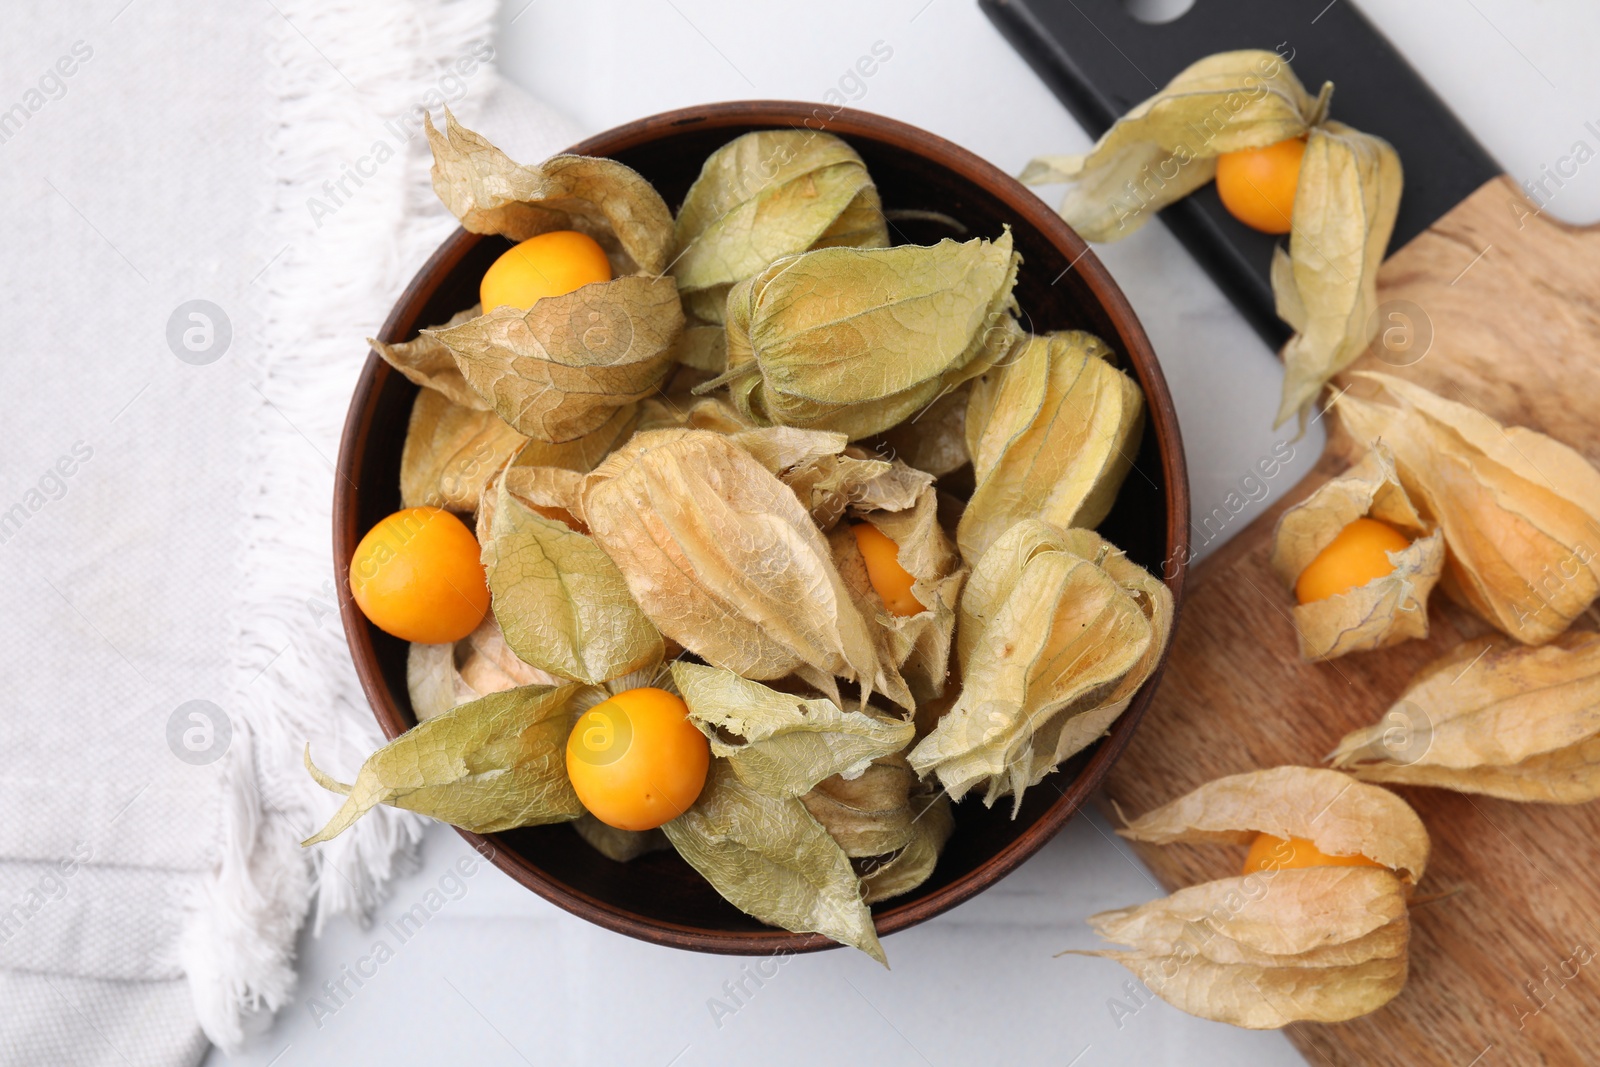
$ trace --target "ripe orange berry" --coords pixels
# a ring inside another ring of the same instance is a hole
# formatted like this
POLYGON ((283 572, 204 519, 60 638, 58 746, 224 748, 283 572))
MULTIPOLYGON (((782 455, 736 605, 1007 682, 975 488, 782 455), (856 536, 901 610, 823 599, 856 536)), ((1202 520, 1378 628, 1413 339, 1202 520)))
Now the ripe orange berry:
POLYGON ((693 805, 705 784, 710 758, 708 739, 689 721, 687 705, 678 697, 660 688, 644 687, 621 692, 580 715, 569 736, 566 749, 566 770, 579 799, 590 813, 607 825, 626 830, 649 830, 675 819, 693 805))
POLYGON ((1293 138, 1263 147, 1221 154, 1217 159, 1216 183, 1219 196, 1229 212, 1246 225, 1269 234, 1283 234, 1291 231, 1294 200, 1306 142, 1303 138, 1293 138))
POLYGON ((418 507, 401 510, 380 521, 360 540, 349 566, 351 594, 367 618, 381 629, 404 640, 430 644, 451 643, 467 636, 480 624, 491 603, 476 537, 455 515, 436 507, 418 507))
POLYGON ((537 235, 518 244, 500 256, 484 274, 480 286, 482 308, 485 313, 503 305, 526 310, 541 298, 564 295, 590 283, 610 281, 612 277, 611 267, 604 251, 594 239, 578 231, 564 230, 537 235))
POLYGON ((1295 590, 1298 601, 1305 604, 1342 594, 1392 572, 1395 568, 1387 553, 1400 551, 1410 546, 1407 538, 1388 524, 1368 518, 1360 518, 1346 526, 1330 544, 1311 561, 1296 580, 1295 590))
POLYGON ((865 563, 870 583, 883 601, 887 610, 897 616, 909 616, 918 614, 927 609, 913 594, 914 577, 899 564, 897 544, 869 522, 860 522, 850 528, 865 563))
POLYGON ((1326 866, 1348 866, 1377 867, 1383 866, 1363 855, 1332 855, 1324 853, 1307 839, 1293 837, 1286 839, 1260 832, 1252 843, 1241 873, 1246 875, 1266 870, 1296 869, 1326 866))

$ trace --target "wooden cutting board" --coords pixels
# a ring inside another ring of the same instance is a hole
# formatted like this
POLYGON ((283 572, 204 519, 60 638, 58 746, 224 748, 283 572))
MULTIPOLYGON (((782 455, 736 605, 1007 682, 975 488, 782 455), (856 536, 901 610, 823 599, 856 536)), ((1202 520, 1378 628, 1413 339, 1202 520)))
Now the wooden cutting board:
MULTIPOLYGON (((1131 16, 1122 0, 979 0, 991 18, 1081 122, 1096 134, 1194 60, 1214 52, 1250 47, 1277 51, 1313 91, 1326 79, 1334 81, 1333 116, 1394 143, 1406 174, 1391 251, 1379 277, 1383 329, 1417 330, 1410 350, 1374 349, 1356 366, 1393 372, 1501 420, 1543 430, 1600 463, 1600 231, 1571 229, 1542 216, 1351 0, 1199 0, 1177 20, 1154 26, 1131 16)), ((1401 790, 1429 826, 1435 850, 1419 892, 1452 894, 1414 909, 1410 984, 1388 1007, 1348 1024, 1290 1026, 1289 1035, 1311 1063, 1495 1067, 1510 1064, 1600 1064, 1600 803, 1573 807, 1518 804, 1434 790, 1401 790)), ((1222 775, 1283 764, 1318 764, 1348 730, 1377 722, 1419 668, 1488 626, 1435 594, 1430 638, 1318 665, 1300 663, 1291 618, 1292 598, 1267 565, 1277 515, 1348 465, 1351 450, 1338 427, 1330 426, 1330 442, 1314 473, 1264 507, 1235 500, 1196 500, 1191 533, 1196 546, 1225 532, 1234 538, 1191 572, 1168 666, 1153 703, 1107 783, 1107 796, 1133 817, 1222 775)), ((1238 225, 1209 186, 1161 212, 1161 217, 1273 348, 1289 334, 1275 314, 1268 267, 1275 239, 1238 225)), ((1238 872, 1243 849, 1168 846, 1137 849, 1169 890, 1238 872)))
MULTIPOLYGON (((1575 806, 1521 804, 1430 789, 1400 789, 1430 830, 1434 848, 1419 895, 1454 894, 1412 910, 1411 978, 1402 995, 1372 1015, 1340 1025, 1291 1025, 1287 1033, 1312 1064, 1478 1065, 1600 1063, 1600 802, 1575 806)), ((1191 572, 1181 619, 1160 690, 1106 786, 1106 796, 1132 817, 1222 775, 1283 764, 1317 765, 1347 731, 1377 722, 1416 670, 1468 638, 1491 632, 1487 624, 1435 594, 1429 638, 1315 665, 1298 660, 1290 596, 1267 564, 1277 515, 1347 466, 1352 448, 1336 425, 1318 468, 1191 572)), ((1600 462, 1600 229, 1573 229, 1540 216, 1510 179, 1495 178, 1385 261, 1379 276, 1380 297, 1433 339, 1425 355, 1391 353, 1377 345, 1354 367, 1397 374, 1502 421, 1540 429, 1600 462)), ((1169 889, 1238 873, 1243 849, 1183 846, 1135 848, 1169 889)), ((1197 545, 1222 526, 1210 510, 1225 502, 1196 501, 1192 533, 1197 545)))

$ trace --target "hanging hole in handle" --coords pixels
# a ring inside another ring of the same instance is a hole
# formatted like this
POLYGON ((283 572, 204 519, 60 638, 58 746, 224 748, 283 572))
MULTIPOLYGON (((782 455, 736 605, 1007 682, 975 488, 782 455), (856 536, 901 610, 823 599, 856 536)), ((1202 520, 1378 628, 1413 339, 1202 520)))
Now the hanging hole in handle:
POLYGON ((1195 0, 1122 0, 1123 5, 1129 15, 1139 22, 1152 25, 1159 25, 1172 22, 1183 16, 1194 6, 1195 0))

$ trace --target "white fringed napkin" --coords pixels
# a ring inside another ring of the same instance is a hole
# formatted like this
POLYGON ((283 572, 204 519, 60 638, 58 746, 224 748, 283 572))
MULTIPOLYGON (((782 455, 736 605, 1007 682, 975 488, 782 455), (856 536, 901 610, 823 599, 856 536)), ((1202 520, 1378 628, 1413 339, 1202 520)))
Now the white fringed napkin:
POLYGON ((0 1039, 0 1063, 191 1065, 211 1041, 236 1047, 294 992, 294 941, 306 917, 366 916, 419 839, 418 819, 383 808, 331 844, 306 853, 297 844, 338 805, 306 776, 299 759, 307 741, 328 770, 349 776, 381 739, 354 678, 338 621, 329 546, 333 455, 366 345, 404 284, 455 224, 430 192, 419 109, 449 105, 519 157, 538 160, 573 140, 570 129, 499 78, 492 66, 495 0, 275 0, 275 10, 186 3, 132 5, 93 24, 45 0, 30 0, 12 19, 26 30, 0 43, 0 68, 45 74, 80 41, 90 54, 1 145, 0 192, 15 209, 4 222, 4 329, 13 355, 0 362, 0 417, 7 422, 0 515, 18 498, 25 516, 8 531, 0 516, 0 569, 15 605, 0 627, 0 658, 14 703, 0 723, 0 1039), (167 342, 170 313, 196 297, 222 306, 233 331, 229 349, 210 364, 178 359, 167 342), (168 739, 173 712, 195 698, 222 708, 228 747, 215 761, 185 759, 168 739))

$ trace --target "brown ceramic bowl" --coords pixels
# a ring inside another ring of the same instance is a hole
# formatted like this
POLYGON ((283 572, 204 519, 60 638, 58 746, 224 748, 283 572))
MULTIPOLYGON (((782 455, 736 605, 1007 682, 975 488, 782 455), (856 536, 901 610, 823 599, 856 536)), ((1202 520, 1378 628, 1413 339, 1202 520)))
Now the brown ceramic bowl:
MULTIPOLYGON (((937 212, 960 221, 971 235, 996 237, 1008 223, 1024 263, 1015 289, 1026 325, 1035 331, 1084 328, 1105 339, 1141 384, 1149 411, 1134 467, 1102 532, 1141 565, 1162 576, 1180 601, 1188 550, 1189 498, 1184 456, 1172 401, 1149 341, 1121 291, 1083 241, 1035 195, 984 160, 930 133, 880 116, 801 103, 760 101, 712 104, 653 116, 597 135, 570 150, 624 161, 651 181, 675 209, 711 151, 738 135, 761 128, 821 127, 846 139, 863 157, 880 190, 897 242, 930 243, 953 234, 945 224, 896 211, 937 212)), ((483 836, 462 832, 510 876, 558 906, 601 926, 658 944, 718 953, 759 954, 822 949, 835 944, 825 937, 770 928, 730 906, 674 852, 658 852, 622 864, 603 858, 564 824, 483 836)), ((340 449, 334 500, 334 548, 344 629, 360 679, 382 729, 391 739, 415 724, 405 684, 406 644, 370 625, 348 596, 348 562, 361 535, 399 505, 398 474, 403 438, 417 388, 371 353, 351 403, 340 449)), ((1030 790, 1015 820, 1008 801, 988 810, 974 797, 956 805, 956 828, 931 878, 915 891, 874 907, 877 930, 883 936, 924 921, 974 896, 1019 866, 1061 829, 1105 776, 1138 725, 1160 674, 1159 668, 1106 737, 1030 790)), ((427 261, 400 298, 379 335, 386 342, 400 342, 476 302, 479 277, 509 242, 459 230, 427 261)))

